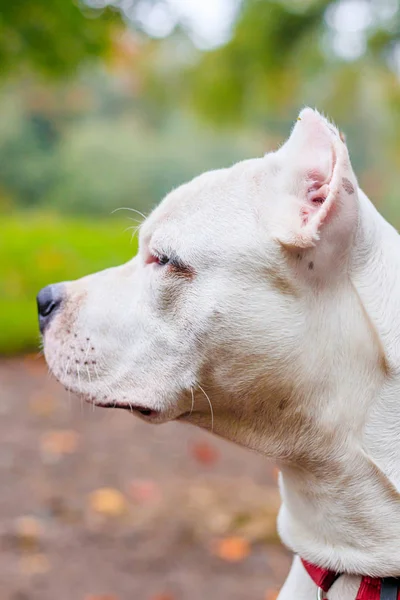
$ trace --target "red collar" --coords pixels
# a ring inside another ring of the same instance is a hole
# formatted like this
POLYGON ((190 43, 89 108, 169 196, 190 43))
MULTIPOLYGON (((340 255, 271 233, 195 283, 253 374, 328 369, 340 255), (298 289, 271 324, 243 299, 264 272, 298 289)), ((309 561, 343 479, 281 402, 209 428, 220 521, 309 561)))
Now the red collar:
MULTIPOLYGON (((400 600, 400 579, 386 578, 372 578, 364 575, 361 580, 361 584, 355 600, 400 600)), ((303 565, 310 577, 319 588, 327 593, 336 580, 341 574, 313 565, 302 559, 303 565)))

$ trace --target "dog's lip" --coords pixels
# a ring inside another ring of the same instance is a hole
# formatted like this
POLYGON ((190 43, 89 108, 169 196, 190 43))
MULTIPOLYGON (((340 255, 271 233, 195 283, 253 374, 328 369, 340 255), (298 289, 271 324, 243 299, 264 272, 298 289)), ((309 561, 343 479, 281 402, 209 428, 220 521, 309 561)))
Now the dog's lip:
POLYGON ((113 402, 99 402, 95 401, 95 405, 104 408, 121 409, 129 411, 138 413, 144 417, 150 418, 160 416, 160 411, 143 406, 123 403, 113 402))
POLYGON ((128 403, 125 401, 101 401, 92 396, 84 396, 84 398, 87 402, 92 404, 101 408, 120 409, 139 415, 145 419, 152 422, 161 423, 176 420, 183 420, 191 415, 193 411, 186 411, 179 414, 172 414, 165 410, 151 408, 147 406, 136 404, 128 403))

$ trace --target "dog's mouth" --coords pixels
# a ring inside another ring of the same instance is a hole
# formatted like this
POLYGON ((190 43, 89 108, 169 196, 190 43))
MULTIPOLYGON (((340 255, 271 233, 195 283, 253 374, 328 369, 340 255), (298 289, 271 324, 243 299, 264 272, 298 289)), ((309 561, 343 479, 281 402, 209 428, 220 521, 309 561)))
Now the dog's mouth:
POLYGON ((147 418, 156 418, 161 415, 161 411, 153 409, 140 405, 133 404, 128 402, 106 401, 101 401, 92 396, 84 395, 83 398, 85 401, 94 406, 102 408, 119 409, 127 411, 141 416, 147 418))
POLYGON ((126 411, 148 422, 158 424, 164 423, 173 420, 179 420, 184 419, 191 415, 193 411, 187 411, 171 414, 171 412, 152 408, 139 404, 135 404, 126 400, 115 400, 101 399, 91 394, 86 394, 78 393, 77 390, 66 387, 66 389, 75 393, 88 403, 95 407, 113 409, 118 409, 126 411))
POLYGON ((125 404, 110 402, 93 402, 93 400, 87 400, 92 403, 93 403, 97 406, 104 408, 120 409, 128 411, 133 413, 137 413, 144 417, 150 418, 154 418, 160 416, 160 411, 144 407, 144 406, 129 404, 125 404))
POLYGON ((187 411, 172 417, 164 413, 160 410, 151 409, 145 406, 129 404, 109 402, 98 402, 88 399, 87 401, 102 408, 119 409, 127 411, 134 415, 144 418, 147 422, 154 423, 161 423, 173 420, 179 421, 184 420, 191 416, 193 411, 187 411))

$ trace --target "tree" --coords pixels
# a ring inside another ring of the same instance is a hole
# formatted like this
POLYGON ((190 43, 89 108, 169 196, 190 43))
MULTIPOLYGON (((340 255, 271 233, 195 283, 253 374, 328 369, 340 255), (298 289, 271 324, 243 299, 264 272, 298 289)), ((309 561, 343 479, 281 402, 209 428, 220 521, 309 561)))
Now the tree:
POLYGON ((103 11, 99 11, 78 5, 71 0, 0 0, 0 74, 2 78, 26 70, 37 71, 48 76, 61 76, 71 74, 84 61, 105 54, 110 46, 110 41, 118 20, 118 15, 109 8, 103 11))
POLYGON ((399 55, 400 25, 400 12, 398 2, 378 0, 244 0, 231 40, 224 46, 205 54, 192 73, 190 103, 203 115, 217 123, 255 122, 268 116, 287 115, 296 111, 299 105, 312 102, 331 112, 333 106, 337 115, 349 117, 359 102, 361 94, 370 83, 368 76, 385 90, 389 100, 399 106, 398 74, 392 66, 399 55), (357 18, 356 10, 365 16, 365 27, 358 30, 362 51, 350 56, 341 55, 336 44, 341 24, 346 26, 346 9, 349 17, 357 18))

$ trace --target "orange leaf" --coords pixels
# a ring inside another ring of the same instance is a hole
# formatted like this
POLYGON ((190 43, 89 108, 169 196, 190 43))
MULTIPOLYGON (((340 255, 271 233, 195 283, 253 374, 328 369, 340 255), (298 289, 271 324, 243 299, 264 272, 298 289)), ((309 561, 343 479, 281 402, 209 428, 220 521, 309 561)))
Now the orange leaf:
POLYGON ((207 442, 199 442, 194 444, 193 444, 191 449, 193 457, 201 464, 210 466, 214 464, 219 458, 219 454, 215 447, 207 442))
POLYGON ((274 590, 269 590, 266 592, 265 599, 266 600, 277 600, 279 592, 274 590))
POLYGON ((214 553, 220 558, 226 561, 233 562, 239 562, 245 559, 249 555, 251 550, 249 542, 245 538, 239 537, 230 537, 228 538, 221 539, 216 542, 214 548, 214 553))
POLYGON ((60 455, 63 454, 73 454, 77 449, 79 440, 79 436, 75 431, 69 430, 53 430, 45 433, 41 438, 41 450, 46 454, 60 455))
POLYGON ((30 516, 24 516, 17 519, 16 524, 16 535, 21 546, 25 550, 34 550, 38 547, 39 540, 42 534, 42 526, 39 520, 34 517, 30 516))
POLYGON ((89 506, 94 512, 111 517, 117 517, 126 512, 127 507, 127 503, 125 498, 121 492, 113 488, 100 488, 92 493, 89 498, 89 506))

